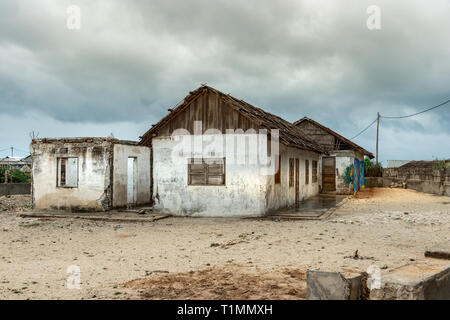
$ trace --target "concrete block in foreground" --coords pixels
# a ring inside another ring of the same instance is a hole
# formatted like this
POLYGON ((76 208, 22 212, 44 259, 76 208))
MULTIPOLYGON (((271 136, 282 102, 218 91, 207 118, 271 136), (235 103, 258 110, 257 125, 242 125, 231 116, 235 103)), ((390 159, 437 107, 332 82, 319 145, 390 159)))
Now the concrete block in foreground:
POLYGON ((381 283, 381 288, 370 290, 370 300, 450 300, 450 261, 434 259, 424 259, 398 268, 393 270, 387 274, 382 276, 381 283))
POLYGON ((344 275, 338 272, 332 272, 307 270, 307 300, 360 300, 363 295, 363 285, 365 277, 365 274, 349 273, 344 275))
POLYGON ((450 260, 450 241, 447 241, 436 245, 429 248, 425 251, 425 255, 426 257, 450 260))

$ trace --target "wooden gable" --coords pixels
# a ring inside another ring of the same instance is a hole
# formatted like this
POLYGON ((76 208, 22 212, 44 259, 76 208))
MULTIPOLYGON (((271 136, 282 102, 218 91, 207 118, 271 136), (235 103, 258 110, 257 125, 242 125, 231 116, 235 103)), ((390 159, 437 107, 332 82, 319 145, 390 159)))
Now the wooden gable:
POLYGON ((312 151, 319 153, 325 153, 324 149, 318 144, 305 136, 300 129, 293 124, 281 118, 249 104, 242 100, 235 98, 228 94, 223 93, 209 86, 203 85, 201 87, 191 92, 178 106, 151 128, 141 137, 140 144, 150 146, 153 137, 172 135, 173 131, 177 129, 183 129, 188 130, 192 135, 194 132, 195 121, 202 121, 203 134, 207 129, 216 129, 223 133, 228 129, 240 129, 244 131, 251 129, 257 131, 260 129, 270 130, 275 129, 279 131, 279 141, 287 146, 312 151))
POLYGON ((324 147, 328 151, 335 150, 336 138, 332 135, 326 131, 319 127, 308 121, 305 121, 297 125, 308 137, 324 147))
POLYGON ((216 93, 209 90, 205 90, 192 100, 187 107, 179 112, 165 124, 156 131, 156 136, 170 136, 174 130, 182 128, 188 130, 192 135, 194 132, 194 121, 202 121, 203 134, 207 129, 217 129, 226 134, 226 129, 242 129, 245 131, 251 128, 258 130, 258 125, 251 120, 240 113, 232 107, 216 93))

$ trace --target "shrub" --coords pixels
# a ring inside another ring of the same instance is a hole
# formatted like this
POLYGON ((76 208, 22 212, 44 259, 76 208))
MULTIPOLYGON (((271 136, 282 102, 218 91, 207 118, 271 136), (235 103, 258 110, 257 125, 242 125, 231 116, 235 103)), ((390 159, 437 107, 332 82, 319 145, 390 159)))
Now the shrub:
POLYGON ((364 171, 365 177, 382 177, 383 169, 380 163, 377 164, 371 161, 370 159, 366 158, 364 159, 364 163, 365 173, 364 171))
MULTIPOLYGON (((13 169, 9 170, 8 182, 13 183, 26 183, 30 182, 30 175, 27 173, 23 172, 18 169, 13 169)), ((5 168, 0 168, 0 183, 4 183, 5 181, 5 171, 9 169, 5 168)))

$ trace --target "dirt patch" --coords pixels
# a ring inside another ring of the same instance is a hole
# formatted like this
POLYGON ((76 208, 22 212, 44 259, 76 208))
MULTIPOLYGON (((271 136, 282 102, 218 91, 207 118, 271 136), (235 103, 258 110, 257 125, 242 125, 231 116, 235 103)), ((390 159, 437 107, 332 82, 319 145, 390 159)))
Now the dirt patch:
POLYGON ((243 233, 238 236, 238 238, 230 240, 225 243, 222 244, 218 243, 211 243, 211 247, 219 247, 225 249, 227 249, 234 245, 242 243, 248 243, 252 240, 258 240, 263 236, 261 235, 255 235, 255 231, 250 233, 243 233))
POLYGON ((137 236, 136 235, 124 234, 118 234, 117 233, 116 238, 123 239, 133 237, 137 236))
MULTIPOLYGON (((304 271, 309 270, 365 272, 369 266, 376 265, 386 274, 406 263, 423 258, 425 250, 450 239, 450 198, 431 195, 410 190, 385 188, 361 191, 358 195, 364 198, 349 197, 329 218, 319 221, 298 220, 294 221, 274 221, 263 219, 178 218, 174 217, 150 223, 116 223, 78 219, 50 218, 23 218, 16 213, 0 213, 0 299, 184 299, 302 299, 305 294, 304 271), (67 268, 72 265, 79 266, 81 271, 81 290, 71 290, 66 287, 67 268), (118 285, 129 282, 128 288, 118 285), (344 258, 348 256, 365 258, 344 258)), ((28 197, 12 196, 6 200, 28 197)))
POLYGON ((5 196, 0 196, 0 212, 23 212, 30 211, 31 209, 31 196, 29 195, 9 195, 5 196))
POLYGON ((247 267, 236 265, 222 267, 217 266, 201 270, 170 274, 157 274, 147 278, 135 280, 122 284, 126 288, 130 288, 137 291, 140 298, 149 299, 243 299, 260 299, 264 300, 277 299, 305 299, 306 295, 306 279, 305 270, 283 268, 280 270, 259 271, 247 267))
POLYGON ((376 194, 377 193, 377 189, 373 188, 366 188, 357 193, 354 196, 355 199, 366 199, 373 198, 376 194))

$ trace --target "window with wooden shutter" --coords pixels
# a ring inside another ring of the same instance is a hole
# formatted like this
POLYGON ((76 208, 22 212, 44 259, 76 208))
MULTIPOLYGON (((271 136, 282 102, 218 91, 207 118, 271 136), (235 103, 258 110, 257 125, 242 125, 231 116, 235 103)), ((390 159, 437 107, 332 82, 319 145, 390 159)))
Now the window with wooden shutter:
POLYGON ((305 184, 309 184, 309 160, 305 160, 305 184))
POLYGON ((57 158, 57 187, 63 187, 74 188, 78 187, 78 158, 72 157, 65 158, 57 158))
POLYGON ((292 159, 289 159, 289 187, 293 187, 294 185, 294 159, 290 158, 292 159))
POLYGON ((219 158, 195 159, 191 158, 193 159, 189 159, 188 168, 188 185, 207 185, 216 186, 225 185, 225 158, 219 158))
POLYGON ((316 183, 318 179, 317 164, 318 162, 315 160, 313 160, 312 163, 312 183, 316 183))
POLYGON ((280 184, 281 182, 281 155, 279 155, 278 160, 278 170, 275 175, 275 184, 280 184))

